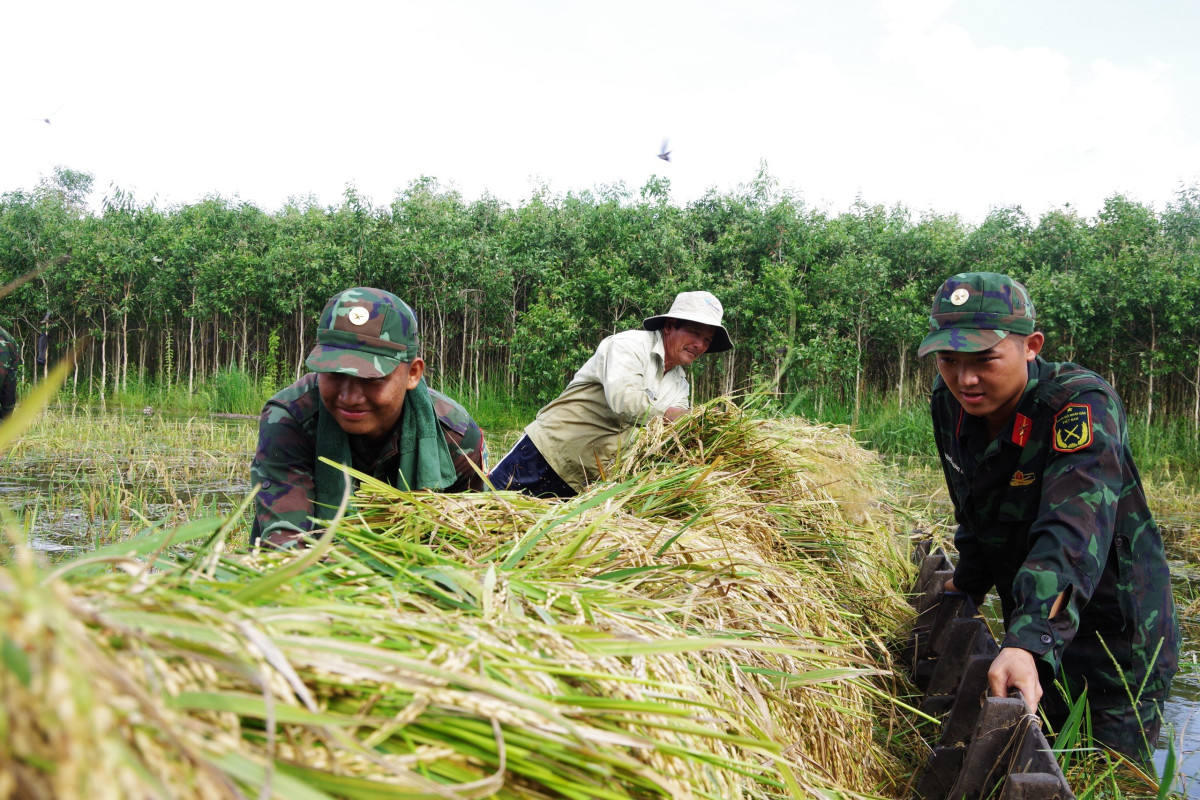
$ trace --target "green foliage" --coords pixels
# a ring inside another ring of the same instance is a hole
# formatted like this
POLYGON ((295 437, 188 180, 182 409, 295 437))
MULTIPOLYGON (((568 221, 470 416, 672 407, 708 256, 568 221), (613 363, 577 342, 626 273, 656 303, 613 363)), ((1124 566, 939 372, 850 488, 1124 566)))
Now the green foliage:
POLYGON ((567 305, 551 298, 533 304, 522 317, 513 337, 514 365, 521 376, 525 396, 533 397, 540 405, 554 398, 566 384, 572 364, 581 365, 590 353, 590 349, 581 342, 579 318, 567 305))
MULTIPOLYGON (((683 207, 671 203, 670 181, 655 176, 636 192, 620 184, 559 196, 542 187, 517 208, 487 196, 471 203, 428 176, 414 181, 383 206, 348 187, 339 205, 326 208, 302 199, 269 213, 244 202, 213 196, 191 205, 160 207, 110 186, 96 212, 85 206, 93 177, 61 167, 33 188, 0 194, 0 282, 40 269, 35 278, 0 300, 0 320, 31 354, 39 330, 49 331, 52 361, 86 333, 92 335, 68 381, 76 394, 111 396, 182 385, 185 408, 198 388, 228 369, 246 373, 267 389, 288 383, 302 372, 318 314, 331 293, 352 285, 378 285, 404 297, 417 311, 431 378, 478 393, 483 385, 499 385, 533 407, 554 397, 605 335, 639 326, 643 318, 665 310, 678 290, 710 289, 723 301, 735 351, 699 361, 691 372, 697 400, 766 387, 819 410, 844 407, 868 418, 873 395, 903 395, 906 404, 919 400, 932 378, 932 365, 916 358, 933 291, 949 274, 968 269, 1002 270, 1029 284, 1051 359, 1074 359, 1117 385, 1133 417, 1152 426, 1161 420, 1200 430, 1200 250, 1200 186, 1184 186, 1162 212, 1115 194, 1091 220, 1063 207, 1032 221, 1020 208, 998 207, 977 227, 956 217, 857 202, 841 214, 808 208, 798 196, 783 191, 762 164, 754 180, 727 193, 712 192, 683 207)), ((1176 443, 1194 449, 1183 432, 1176 443)))
MULTIPOLYGON (((520 430, 532 420, 540 407, 530 399, 515 395, 501 382, 490 382, 482 385, 477 393, 471 387, 452 385, 442 387, 444 391, 464 406, 487 434, 491 443, 497 433, 520 430)), ((493 458, 497 457, 496 448, 491 447, 493 458)))
POLYGON ((271 394, 270 386, 266 392, 259 386, 251 375, 239 369, 221 369, 203 388, 200 393, 205 397, 207 409, 220 413, 258 414, 271 394))
POLYGON ((278 326, 268 335, 267 353, 264 365, 264 373, 263 378, 265 386, 272 389, 282 388, 284 384, 284 374, 285 368, 280 358, 281 342, 278 326))

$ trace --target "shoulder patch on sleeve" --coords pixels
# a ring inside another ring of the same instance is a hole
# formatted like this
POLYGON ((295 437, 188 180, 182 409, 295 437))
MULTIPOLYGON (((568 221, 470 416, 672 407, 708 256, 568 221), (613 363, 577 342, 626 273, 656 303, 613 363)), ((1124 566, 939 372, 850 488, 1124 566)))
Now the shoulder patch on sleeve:
POLYGON ((1080 403, 1070 403, 1058 412, 1054 418, 1053 435, 1053 449, 1058 452, 1069 453, 1087 448, 1093 441, 1091 410, 1089 405, 1080 403))

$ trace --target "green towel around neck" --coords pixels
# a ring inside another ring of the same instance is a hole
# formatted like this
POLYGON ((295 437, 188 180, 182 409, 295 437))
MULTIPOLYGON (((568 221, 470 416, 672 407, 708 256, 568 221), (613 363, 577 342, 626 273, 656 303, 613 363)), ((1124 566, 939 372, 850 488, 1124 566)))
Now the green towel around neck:
MULTIPOLYGON (((402 489, 423 490, 441 490, 453 485, 457 477, 449 447, 442 432, 426 383, 423 377, 416 387, 406 393, 400 421, 397 476, 387 478, 388 482, 402 489)), ((318 411, 316 482, 316 507, 312 515, 319 518, 331 518, 341 503, 348 474, 320 460, 321 455, 341 464, 352 466, 352 456, 349 437, 322 403, 318 411)))

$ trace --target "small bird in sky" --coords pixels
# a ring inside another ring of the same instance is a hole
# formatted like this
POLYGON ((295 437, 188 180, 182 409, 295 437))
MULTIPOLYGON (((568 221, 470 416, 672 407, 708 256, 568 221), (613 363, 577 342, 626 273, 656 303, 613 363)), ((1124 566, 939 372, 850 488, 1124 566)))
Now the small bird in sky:
POLYGON ((51 124, 51 119, 61 110, 62 106, 60 105, 55 111, 45 117, 41 118, 30 118, 34 121, 40 121, 46 124, 51 124))
POLYGON ((657 156, 659 158, 670 163, 671 159, 670 160, 669 140, 664 138, 661 149, 657 156))

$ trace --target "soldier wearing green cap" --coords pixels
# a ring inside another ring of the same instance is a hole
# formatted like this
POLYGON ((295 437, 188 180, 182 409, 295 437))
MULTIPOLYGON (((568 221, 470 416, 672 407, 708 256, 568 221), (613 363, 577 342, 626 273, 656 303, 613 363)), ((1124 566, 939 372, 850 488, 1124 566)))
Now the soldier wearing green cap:
POLYGON ((313 519, 330 519, 343 499, 347 473, 320 460, 321 455, 403 489, 451 492, 482 489, 486 450, 483 433, 461 404, 428 387, 423 379, 425 363, 418 355, 417 321, 411 308, 393 294, 374 288, 353 288, 334 295, 323 310, 317 330, 317 343, 305 362, 312 371, 268 400, 261 415, 257 450, 251 468, 252 482, 259 486, 252 539, 283 547, 294 545, 318 524, 313 519))
POLYGON ((17 395, 16 391, 17 369, 21 362, 20 355, 20 346, 12 335, 0 327, 0 419, 4 419, 13 412, 16 402, 17 395))
POLYGON ((1125 413, 1118 395, 1100 376, 1075 364, 1047 362, 1039 356, 1046 337, 1035 328, 1035 308, 1024 285, 997 273, 963 273, 946 280, 934 297, 929 329, 918 355, 936 354, 937 368, 931 403, 936 442, 958 525, 954 538, 959 558, 947 591, 962 591, 979 600, 994 586, 1001 601, 1006 626, 1001 651, 988 672, 991 693, 1001 695, 1016 687, 1033 709, 1041 705, 1056 732, 1067 717, 1067 704, 1052 682, 1063 681, 1073 699, 1086 689, 1094 740, 1133 758, 1148 760, 1160 730, 1162 708, 1178 665, 1179 633, 1161 535, 1152 517, 1130 449, 1125 413))

